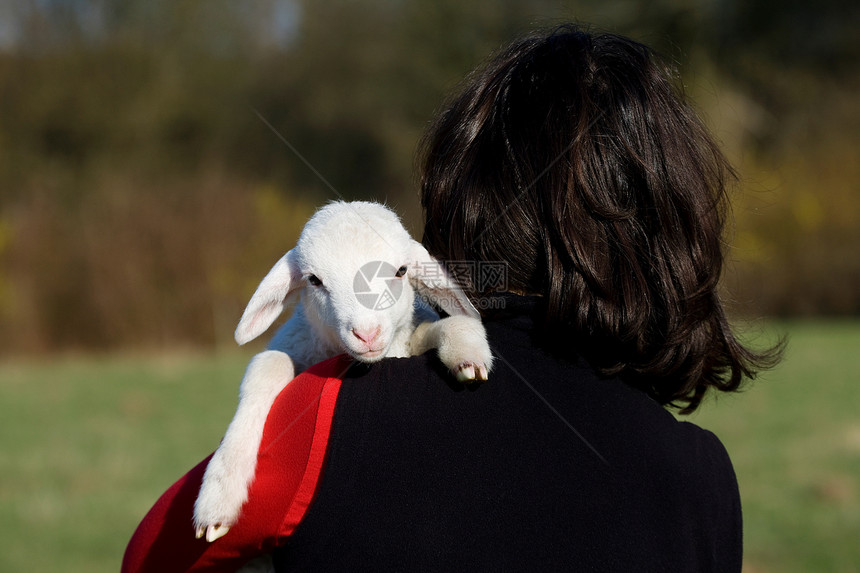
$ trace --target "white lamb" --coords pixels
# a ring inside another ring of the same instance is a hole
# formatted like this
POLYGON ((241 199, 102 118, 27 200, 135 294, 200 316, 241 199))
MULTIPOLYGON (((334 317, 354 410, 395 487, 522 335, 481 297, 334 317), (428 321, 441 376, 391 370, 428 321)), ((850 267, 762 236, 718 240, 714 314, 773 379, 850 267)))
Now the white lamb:
POLYGON ((267 413, 279 393, 293 377, 315 363, 344 352, 367 364, 388 357, 405 357, 436 348, 441 361, 461 380, 486 380, 493 360, 478 313, 440 263, 409 235, 393 212, 380 204, 367 202, 334 202, 320 209, 306 224, 295 247, 279 260, 262 281, 245 310, 234 335, 240 345, 264 333, 282 311, 289 300, 301 295, 292 316, 277 332, 265 351, 252 358, 241 384, 239 406, 221 444, 209 462, 194 509, 194 523, 198 537, 205 536, 210 542, 223 536, 237 520, 255 473, 257 454, 267 413), (441 319, 423 300, 426 296, 451 316, 441 319))

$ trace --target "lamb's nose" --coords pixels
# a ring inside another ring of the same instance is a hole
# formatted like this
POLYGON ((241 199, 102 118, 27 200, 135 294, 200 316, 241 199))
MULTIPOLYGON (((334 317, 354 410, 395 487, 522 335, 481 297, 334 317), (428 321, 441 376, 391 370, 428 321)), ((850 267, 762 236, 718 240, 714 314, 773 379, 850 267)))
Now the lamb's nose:
POLYGON ((375 329, 352 329, 352 333, 360 340, 369 346, 376 340, 379 335, 381 331, 381 326, 376 326, 375 329))

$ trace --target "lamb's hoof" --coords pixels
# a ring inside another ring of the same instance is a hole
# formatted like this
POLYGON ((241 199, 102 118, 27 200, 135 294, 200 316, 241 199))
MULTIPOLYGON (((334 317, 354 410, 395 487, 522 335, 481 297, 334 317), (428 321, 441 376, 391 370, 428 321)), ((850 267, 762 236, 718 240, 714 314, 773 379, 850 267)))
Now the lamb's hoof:
POLYGON ((464 362, 459 364, 455 370, 456 379, 460 382, 467 383, 485 381, 488 379, 488 369, 483 363, 477 362, 464 362))
POLYGON ((205 536, 206 541, 211 543, 225 535, 229 531, 230 527, 222 524, 218 524, 214 525, 210 525, 204 529, 202 526, 196 529, 196 538, 200 539, 205 536))

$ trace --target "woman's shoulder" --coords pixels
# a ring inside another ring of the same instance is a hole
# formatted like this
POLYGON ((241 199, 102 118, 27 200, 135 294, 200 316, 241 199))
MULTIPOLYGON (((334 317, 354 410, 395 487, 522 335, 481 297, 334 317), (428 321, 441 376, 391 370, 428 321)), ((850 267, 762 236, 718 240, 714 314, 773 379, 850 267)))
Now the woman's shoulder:
POLYGON ((402 523, 441 523, 435 533, 462 530, 496 532, 485 558, 511 551, 523 557, 540 547, 567 547, 589 558, 588 546, 570 547, 570 539, 591 540, 600 546, 594 555, 616 554, 619 563, 639 563, 644 557, 653 561, 640 570, 671 570, 672 560, 661 555, 677 555, 675 562, 693 564, 714 554, 727 555, 739 562, 740 502, 731 464, 720 441, 709 431, 676 419, 646 395, 613 379, 601 379, 581 364, 556 362, 525 349, 521 356, 513 345, 496 348, 499 362, 486 383, 470 387, 455 383, 432 353, 353 367, 343 379, 334 422, 325 476, 304 540, 341 522, 346 510, 367 527, 397 519, 383 538, 405 543, 411 529, 402 523), (514 515, 522 526, 507 527, 514 515), (343 491, 353 492, 345 506, 343 491), (597 542, 593 531, 602 532, 597 542))
POLYGON ((344 378, 344 408, 374 412, 372 420, 388 419, 415 426, 430 424, 439 416, 480 432, 490 426, 516 423, 525 433, 540 428, 554 428, 569 433, 579 433, 588 450, 598 450, 603 458, 623 468, 629 464, 663 473, 718 472, 734 479, 730 460, 720 440, 711 432, 679 419, 648 395, 617 378, 601 376, 572 350, 566 359, 543 349, 531 334, 533 326, 524 313, 512 313, 510 318, 488 322, 488 333, 496 360, 487 382, 464 386, 443 366, 432 350, 421 355, 404 358, 388 358, 370 365, 354 363, 344 378))

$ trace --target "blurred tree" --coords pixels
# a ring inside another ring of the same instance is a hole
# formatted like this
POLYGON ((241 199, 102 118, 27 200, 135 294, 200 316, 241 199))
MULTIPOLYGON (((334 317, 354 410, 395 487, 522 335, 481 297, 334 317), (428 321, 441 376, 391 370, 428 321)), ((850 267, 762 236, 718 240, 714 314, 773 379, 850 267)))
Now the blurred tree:
POLYGON ((0 3, 0 317, 1 352, 77 347, 108 348, 147 344, 213 344, 227 336, 247 297, 275 258, 288 248, 313 206, 337 197, 388 200, 420 232, 412 162, 417 139, 447 93, 487 55, 526 30, 572 20, 594 23, 596 29, 629 34, 655 47, 674 62, 739 167, 742 180, 729 285, 743 311, 783 313, 860 313, 860 222, 856 157, 860 143, 857 7, 830 0, 815 5, 767 0, 612 0, 474 0, 257 0, 241 3, 224 0, 23 0, 0 3))
POLYGON ((727 0, 712 3, 707 13, 711 25, 702 41, 720 71, 722 90, 739 94, 744 99, 738 158, 743 178, 743 194, 735 212, 746 243, 758 246, 752 260, 739 260, 730 279, 741 301, 750 301, 740 306, 782 315, 813 314, 860 314, 860 173, 855 164, 860 145, 860 103, 855 96, 860 77, 860 37, 855 33, 860 21, 860 5, 839 0, 826 0, 820 3, 727 0))

